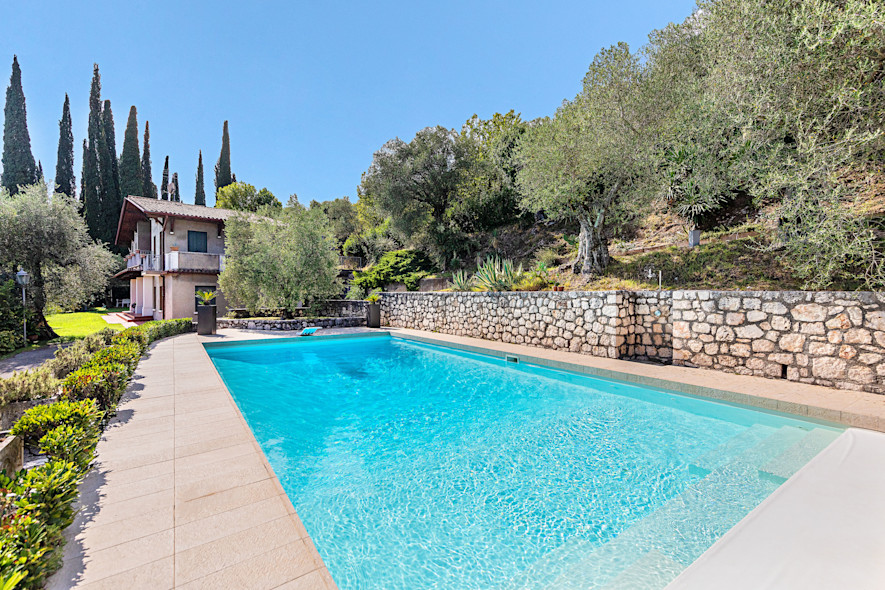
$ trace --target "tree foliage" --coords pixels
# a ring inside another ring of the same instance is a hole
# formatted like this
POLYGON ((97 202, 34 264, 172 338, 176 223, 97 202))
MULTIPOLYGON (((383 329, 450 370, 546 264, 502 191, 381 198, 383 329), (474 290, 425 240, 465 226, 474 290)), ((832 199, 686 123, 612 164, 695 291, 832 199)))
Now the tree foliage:
POLYGON ((169 173, 169 156, 167 155, 165 159, 161 183, 160 192, 160 196, 161 200, 169 200, 169 184, 170 180, 169 173))
POLYGON ((76 182, 74 172, 74 140, 72 130, 72 123, 69 98, 66 93, 63 108, 62 118, 59 122, 59 138, 57 154, 57 161, 54 182, 56 190, 72 198, 76 198, 76 182))
POLYGON ((9 87, 7 87, 4 114, 4 123, 2 165, 3 169, 0 185, 13 193, 17 192, 19 186, 32 184, 38 181, 36 163, 31 150, 30 136, 28 132, 25 99, 22 86, 21 72, 17 57, 14 55, 9 87))
POLYGON ((317 207, 321 209, 328 219, 340 250, 347 238, 360 230, 360 225, 356 209, 349 199, 349 197, 342 197, 340 198, 323 202, 312 201, 310 205, 311 208, 317 207))
POLYGON ((279 209, 283 206, 268 189, 264 188, 258 190, 252 185, 242 182, 236 182, 221 188, 216 195, 216 207, 244 211, 256 212, 265 208, 279 209))
POLYGON ((30 304, 38 319, 38 329, 42 338, 55 337, 42 315, 49 299, 49 289, 66 288, 65 292, 52 295, 73 302, 78 298, 82 301, 103 289, 115 259, 102 245, 90 239, 86 225, 79 213, 77 203, 58 192, 48 199, 45 185, 30 185, 13 196, 6 189, 0 190, 0 267, 10 272, 23 268, 31 274, 32 279, 27 291, 30 304), (61 273, 76 273, 79 277, 70 279, 80 284, 75 288, 64 287, 64 279, 55 280, 61 273))
POLYGON ((293 309, 302 303, 308 304, 339 294, 342 287, 338 278, 336 245, 328 221, 320 209, 285 208, 273 211, 275 217, 262 217, 243 214, 228 220, 226 224, 226 267, 219 277, 219 284, 227 299, 237 305, 245 306, 253 313, 262 308, 280 308, 293 309))
POLYGON ((142 196, 157 199, 158 195, 157 187, 152 180, 152 168, 150 152, 150 141, 149 122, 146 120, 145 125, 143 145, 142 160, 141 166, 142 170, 142 196))
POLYGON ((228 121, 224 121, 223 128, 222 143, 220 155, 215 167, 215 182, 216 194, 221 189, 235 182, 235 178, 232 174, 231 167, 230 143, 228 121))
POLYGON ((137 196, 150 196, 143 193, 144 185, 144 179, 138 139, 137 109, 133 104, 130 109, 125 130, 122 150, 119 161, 120 189, 122 198, 132 195, 137 196))
POLYGON ((200 149, 198 159, 198 166, 196 174, 195 195, 194 204, 204 206, 206 205, 206 197, 204 187, 204 171, 203 167, 202 154, 200 149))
POLYGON ((643 68, 637 55, 631 53, 626 44, 621 43, 602 51, 595 57, 584 79, 583 91, 572 101, 565 102, 553 118, 541 121, 531 129, 519 147, 518 158, 522 167, 518 173, 518 183, 522 193, 521 206, 530 211, 543 211, 551 217, 577 221, 580 227, 578 256, 572 267, 586 274, 602 274, 608 263, 609 224, 613 210, 621 206, 637 206, 637 202, 629 203, 626 197, 641 172, 643 136, 653 132, 654 122, 643 99, 643 68))

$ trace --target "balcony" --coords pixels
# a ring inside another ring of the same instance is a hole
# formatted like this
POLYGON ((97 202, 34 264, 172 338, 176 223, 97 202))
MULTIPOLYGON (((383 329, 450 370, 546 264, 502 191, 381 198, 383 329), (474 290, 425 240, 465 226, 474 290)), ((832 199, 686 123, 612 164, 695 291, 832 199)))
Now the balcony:
POLYGON ((161 256, 150 251, 140 250, 135 250, 126 261, 127 269, 131 269, 139 266, 143 271, 152 272, 158 272, 162 270, 161 263, 161 256))
POLYGON ((173 251, 165 254, 165 271, 192 271, 219 272, 224 269, 224 256, 219 254, 173 251))

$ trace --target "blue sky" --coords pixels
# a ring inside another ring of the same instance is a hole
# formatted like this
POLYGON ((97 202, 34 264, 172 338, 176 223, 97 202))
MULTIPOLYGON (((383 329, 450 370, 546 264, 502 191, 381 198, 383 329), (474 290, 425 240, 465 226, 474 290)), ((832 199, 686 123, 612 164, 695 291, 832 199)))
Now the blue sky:
MULTIPOLYGON (((271 190, 283 203, 293 191, 303 203, 355 195, 361 174, 369 166, 373 152, 391 137, 409 140, 418 129, 437 124, 457 128, 475 112, 484 118, 514 109, 528 119, 551 114, 564 98, 574 97, 589 63, 599 49, 623 39, 634 49, 644 43, 650 30, 685 19, 694 9, 694 0, 446 2, 192 2, 168 1, 84 2, 31 0, 4 5, 0 34, 0 79, 5 90, 14 53, 21 63, 33 151, 49 177, 54 175, 60 116, 65 92, 71 96, 75 144, 80 147, 86 132, 92 63, 98 62, 102 76, 102 96, 113 102, 119 152, 130 105, 137 105, 140 126, 149 119, 154 182, 159 183, 165 154, 170 156, 171 169, 179 173, 183 201, 192 202, 198 150, 203 149, 207 195, 212 205, 213 168, 219 152, 223 120, 230 120, 233 170, 239 179, 271 190)), ((82 147, 75 150, 78 184, 82 147)))

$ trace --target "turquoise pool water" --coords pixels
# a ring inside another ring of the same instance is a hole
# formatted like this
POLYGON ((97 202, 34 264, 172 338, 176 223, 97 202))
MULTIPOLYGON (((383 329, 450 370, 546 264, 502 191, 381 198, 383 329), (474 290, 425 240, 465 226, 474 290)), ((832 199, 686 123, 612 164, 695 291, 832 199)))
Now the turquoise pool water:
POLYGON ((341 339, 314 338, 206 347, 209 354, 245 417, 341 590, 370 589, 661 588, 841 432, 837 428, 627 384, 522 364, 384 336, 341 339))

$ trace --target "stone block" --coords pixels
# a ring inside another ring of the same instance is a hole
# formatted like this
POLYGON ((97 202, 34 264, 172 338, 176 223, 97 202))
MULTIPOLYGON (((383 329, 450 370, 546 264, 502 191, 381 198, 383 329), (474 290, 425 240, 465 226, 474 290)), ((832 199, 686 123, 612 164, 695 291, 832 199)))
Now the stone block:
POLYGON ((767 319, 768 316, 769 315, 763 312, 754 310, 747 312, 746 317, 747 321, 752 322, 759 322, 767 319))
POLYGON ((754 325, 746 325, 735 328, 735 333, 738 338, 742 338, 755 339, 763 337, 764 333, 758 326, 754 325))
POLYGON ((735 312, 731 312, 726 314, 725 319, 725 323, 730 326, 737 326, 743 324, 745 321, 745 316, 743 313, 735 312))
POLYGON ((740 309, 740 305, 741 303, 740 299, 733 297, 721 297, 718 302, 718 309, 725 311, 736 311, 740 309))
POLYGON ((754 340, 751 345, 752 350, 755 352, 772 352, 775 348, 775 344, 769 340, 754 340))
POLYGON ((809 303, 797 305, 791 310, 792 317, 798 321, 809 322, 821 322, 826 318, 827 314, 826 308, 816 303, 809 303))
POLYGON ((869 330, 862 328, 853 328, 846 331, 844 335, 844 342, 851 344, 868 344, 872 342, 872 335, 869 330))
POLYGON ((772 314, 778 315, 782 315, 787 314, 788 310, 786 306, 782 303, 778 302, 766 302, 762 304, 762 311, 772 314))
POLYGON ((843 359, 831 357, 822 357, 813 359, 812 364, 812 375, 819 378, 832 380, 845 378, 846 374, 846 363, 843 359))
POLYGON ((789 330, 791 326, 791 322, 787 318, 783 316, 773 316, 770 321, 771 327, 776 330, 781 331, 789 330))

